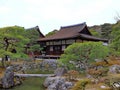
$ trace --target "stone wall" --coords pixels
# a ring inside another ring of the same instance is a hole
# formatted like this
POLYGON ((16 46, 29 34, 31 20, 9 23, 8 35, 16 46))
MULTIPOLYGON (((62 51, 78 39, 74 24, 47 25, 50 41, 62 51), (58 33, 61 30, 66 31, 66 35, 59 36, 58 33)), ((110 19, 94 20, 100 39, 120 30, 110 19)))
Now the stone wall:
POLYGON ((52 71, 56 70, 57 66, 57 61, 55 60, 43 60, 43 61, 35 63, 36 62, 25 62, 22 64, 14 64, 12 65, 14 69, 15 72, 21 73, 25 73, 26 70, 31 70, 31 69, 35 70, 33 69, 47 70, 52 71))

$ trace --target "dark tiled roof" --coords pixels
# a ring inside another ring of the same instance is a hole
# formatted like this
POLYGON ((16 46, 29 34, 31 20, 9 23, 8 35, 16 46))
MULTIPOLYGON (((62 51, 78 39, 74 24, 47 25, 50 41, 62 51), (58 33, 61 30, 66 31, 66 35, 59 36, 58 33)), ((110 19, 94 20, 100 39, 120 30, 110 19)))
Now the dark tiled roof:
POLYGON ((79 36, 80 33, 86 25, 86 23, 82 23, 80 24, 69 26, 61 27, 61 29, 55 34, 51 36, 44 38, 39 39, 39 41, 44 41, 51 40, 64 39, 75 37, 79 36))
POLYGON ((89 34, 82 33, 84 30, 85 27, 88 31, 88 29, 86 23, 80 23, 82 24, 78 24, 69 26, 61 27, 61 29, 56 33, 55 34, 48 37, 42 38, 41 38, 37 41, 46 41, 53 40, 66 39, 78 37, 86 40, 99 41, 105 41, 105 42, 108 40, 104 39, 98 38, 91 35, 91 33, 89 34))
POLYGON ((108 39, 97 38, 97 37, 92 36, 84 34, 80 34, 80 37, 88 40, 99 41, 109 42, 108 41, 108 39))

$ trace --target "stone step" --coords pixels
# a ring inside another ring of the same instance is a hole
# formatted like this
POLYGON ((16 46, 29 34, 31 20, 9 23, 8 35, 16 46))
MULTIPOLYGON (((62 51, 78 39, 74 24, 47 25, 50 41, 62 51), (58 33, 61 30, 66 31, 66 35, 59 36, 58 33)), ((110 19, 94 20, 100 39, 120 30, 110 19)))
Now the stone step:
POLYGON ((55 74, 14 74, 14 76, 25 77, 46 77, 55 76, 55 74))

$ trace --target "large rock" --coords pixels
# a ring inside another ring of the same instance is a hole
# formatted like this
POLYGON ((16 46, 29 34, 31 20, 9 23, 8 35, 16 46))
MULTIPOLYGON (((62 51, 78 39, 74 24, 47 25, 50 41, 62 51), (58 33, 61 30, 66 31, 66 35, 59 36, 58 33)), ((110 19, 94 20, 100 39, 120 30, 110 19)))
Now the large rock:
POLYGON ((13 86, 14 86, 14 74, 13 69, 10 65, 8 68, 7 66, 6 72, 5 70, 4 77, 2 79, 2 84, 3 88, 9 88, 13 86))
POLYGON ((74 85, 70 82, 68 82, 64 79, 66 78, 60 77, 50 77, 46 78, 46 79, 43 85, 48 88, 46 89, 48 90, 68 90, 74 85))
POLYGON ((61 76, 66 73, 67 73, 67 69, 65 68, 57 68, 54 73, 56 76, 61 76))
POLYGON ((43 60, 40 65, 41 70, 42 69, 55 70, 57 67, 57 60, 54 60, 50 59, 48 60, 43 60))
POLYGON ((109 67, 109 73, 115 73, 113 74, 120 73, 120 65, 113 65, 109 67))
POLYGON ((22 84, 22 78, 21 78, 17 76, 15 76, 14 79, 15 80, 14 85, 15 86, 22 84))

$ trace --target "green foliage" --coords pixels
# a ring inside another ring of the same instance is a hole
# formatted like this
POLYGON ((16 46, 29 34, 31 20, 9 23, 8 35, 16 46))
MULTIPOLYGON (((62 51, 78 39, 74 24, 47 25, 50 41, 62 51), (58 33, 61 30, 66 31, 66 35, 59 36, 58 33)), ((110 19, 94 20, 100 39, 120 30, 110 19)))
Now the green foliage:
POLYGON ((107 23, 105 23, 101 25, 96 25, 89 27, 90 30, 93 35, 99 37, 107 39, 110 39, 111 38, 110 34, 111 34, 113 24, 107 23))
POLYGON ((71 90, 85 90, 86 85, 91 82, 90 81, 89 79, 85 79, 83 80, 78 81, 75 85, 71 90))
POLYGON ((89 65, 89 63, 94 62, 95 59, 101 59, 105 58, 108 54, 109 51, 107 46, 103 46, 101 42, 86 42, 82 43, 75 43, 67 47, 67 49, 65 49, 64 54, 63 53, 59 61, 59 62, 64 64, 65 65, 69 68, 71 69, 76 67, 77 66, 81 65, 81 64, 83 65, 85 69, 87 69, 89 65))
POLYGON ((100 37, 101 36, 100 33, 99 33, 93 29, 91 29, 90 32, 91 32, 93 36, 100 37))
POLYGON ((0 57, 4 58, 6 55, 11 57, 12 58, 22 58, 27 57, 24 53, 24 49, 25 45, 29 42, 29 39, 25 37, 25 31, 23 27, 15 26, 11 26, 13 27, 8 27, 0 28, 0 57))
POLYGON ((42 49, 39 44, 35 44, 31 46, 30 46, 29 50, 32 51, 38 51, 42 50, 42 49))
POLYGON ((58 30, 56 30, 56 29, 52 31, 47 34, 46 35, 46 36, 50 36, 56 33, 58 30))
POLYGON ((119 22, 115 24, 112 29, 111 36, 111 41, 110 48, 111 46, 111 51, 113 54, 120 55, 120 22, 119 22))
POLYGON ((32 29, 24 31, 27 33, 25 35, 28 39, 29 37, 30 42, 29 40, 28 47, 31 47, 27 50, 34 52, 35 51, 39 51, 43 48, 40 48, 40 45, 35 42, 40 38, 40 36, 39 32, 35 29, 32 29))
POLYGON ((32 29, 24 31, 26 32, 25 36, 30 39, 30 43, 35 43, 38 38, 39 40, 39 32, 38 31, 34 29, 32 29))
POLYGON ((104 38, 110 39, 110 35, 112 30, 112 25, 108 23, 104 23, 106 24, 101 25, 101 33, 102 31, 101 35, 103 39, 104 38))

